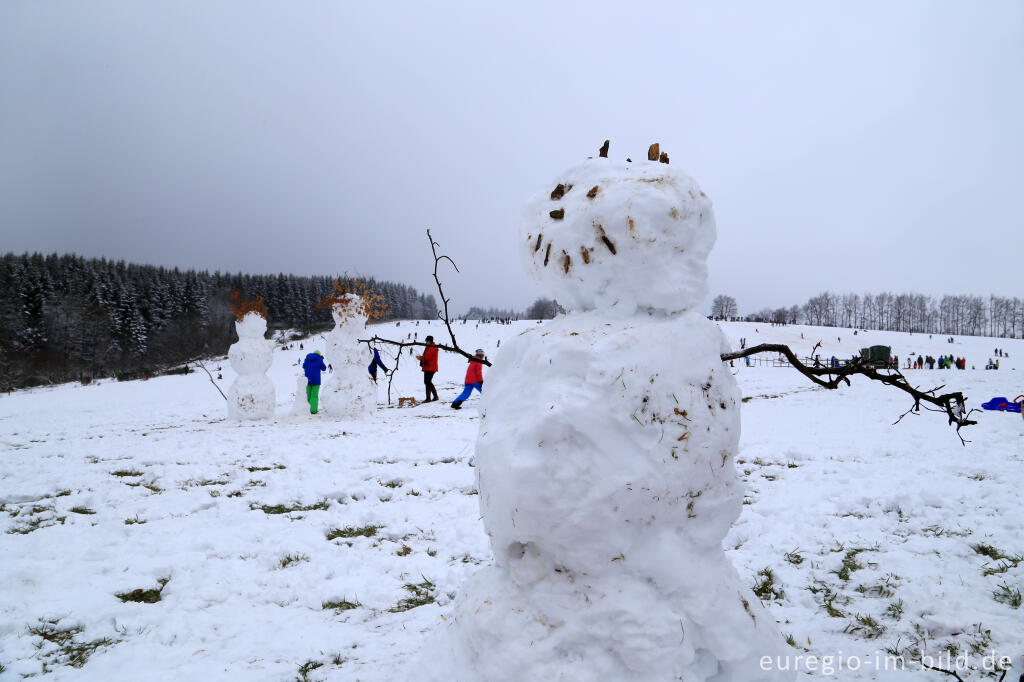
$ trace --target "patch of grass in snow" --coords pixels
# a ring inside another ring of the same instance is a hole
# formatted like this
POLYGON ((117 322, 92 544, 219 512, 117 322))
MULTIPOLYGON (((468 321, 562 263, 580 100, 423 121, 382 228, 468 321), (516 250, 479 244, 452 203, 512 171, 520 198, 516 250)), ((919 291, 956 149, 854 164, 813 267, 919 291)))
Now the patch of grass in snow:
POLYGON ((1019 588, 1011 587, 1003 582, 993 593, 993 597, 997 602, 1006 604, 1012 608, 1016 609, 1020 607, 1022 603, 1022 594, 1019 588))
POLYGON ((798 553, 798 549, 796 549, 791 552, 785 554, 784 557, 785 560, 793 565, 800 565, 804 560, 802 556, 798 553))
POLYGON ((417 491, 413 489, 409 489, 411 490, 407 491, 407 495, 414 496, 419 496, 422 494, 417 491))
POLYGON ((849 623, 844 630, 845 633, 859 635, 867 639, 873 639, 879 637, 886 632, 886 628, 875 620, 872 616, 857 614, 853 622, 849 623))
POLYGON ((230 483, 230 479, 224 478, 213 479, 205 478, 200 479, 188 479, 181 484, 181 488, 184 490, 193 487, 218 486, 226 485, 230 483))
POLYGON ((435 597, 433 593, 435 586, 432 582, 424 578, 423 582, 416 584, 406 584, 402 587, 409 592, 410 596, 400 600, 395 606, 389 609, 390 612, 395 613, 407 611, 417 607, 430 604, 435 602, 435 597))
POLYGON ((145 484, 142 486, 151 491, 152 493, 157 494, 163 492, 163 489, 159 487, 154 484, 145 484))
POLYGON ((250 508, 254 510, 258 510, 262 511, 266 514, 283 514, 301 511, 326 510, 329 508, 330 504, 327 499, 323 499, 318 502, 310 505, 303 505, 299 503, 288 505, 279 504, 271 505, 251 504, 250 508))
POLYGON ((756 596, 765 601, 776 600, 780 600, 784 598, 785 594, 783 589, 775 583, 775 577, 773 572, 768 566, 758 572, 752 590, 756 596))
POLYGON ((323 666, 323 663, 317 661, 309 660, 299 666, 298 673, 298 677, 295 678, 297 682, 310 682, 309 673, 323 666))
POLYGON ((904 611, 904 604, 901 598, 890 603, 885 610, 885 615, 895 620, 900 620, 904 611))
POLYGON ((360 527, 350 527, 330 529, 327 534, 327 540, 333 540, 339 538, 368 537, 374 537, 383 526, 371 525, 360 527))
POLYGON ((148 521, 139 519, 138 515, 136 515, 132 518, 126 518, 123 524, 128 525, 144 524, 148 521))
POLYGON ((114 595, 123 602, 131 602, 152 604, 161 601, 162 597, 162 592, 170 578, 161 578, 157 580, 160 588, 140 589, 136 589, 129 592, 117 593, 114 595))
POLYGON ((143 472, 134 470, 120 469, 120 470, 111 471, 111 475, 117 477, 133 477, 142 476, 143 472))
POLYGON ((1010 568, 1016 568, 1022 562, 1024 562, 1024 556, 1018 555, 1012 557, 1004 557, 994 566, 985 566, 983 569, 983 576, 987 577, 993 575, 1006 573, 1010 568))
POLYGON ((438 550, 433 548, 427 550, 427 552, 428 556, 432 557, 436 557, 438 550))
POLYGON ((852 573, 856 571, 864 568, 864 565, 859 563, 856 558, 858 554, 868 549, 866 548, 853 548, 846 551, 843 560, 839 569, 833 572, 843 581, 848 581, 852 573))
POLYGON ((821 594, 821 605, 826 611, 829 616, 835 618, 843 618, 846 614, 841 610, 835 606, 837 600, 843 604, 848 603, 848 599, 842 598, 840 596, 833 587, 825 583, 819 581, 807 588, 814 595, 821 594))
POLYGON ((800 648, 795 639, 794 635, 791 633, 787 633, 785 639, 786 643, 792 647, 798 649, 800 648))
POLYGON ((394 489, 402 486, 404 482, 400 479, 396 479, 385 482, 378 481, 379 485, 390 488, 394 489))
POLYGON ((969 529, 953 530, 947 529, 937 525, 922 528, 922 533, 927 536, 936 537, 965 537, 973 534, 973 530, 969 529))
POLYGON ((95 510, 82 506, 75 506, 70 509, 69 512, 85 515, 92 515, 97 514, 95 510))
POLYGON ((871 585, 861 584, 857 586, 856 591, 867 597, 882 598, 889 598, 895 595, 895 590, 899 585, 900 576, 892 573, 888 573, 881 582, 871 585))
POLYGON ((396 551, 396 555, 404 557, 408 555, 412 552, 412 548, 407 545, 403 544, 400 550, 396 551))
POLYGON ((257 466, 245 467, 250 473, 261 471, 269 471, 277 469, 286 469, 286 466, 281 464, 276 463, 272 466, 265 467, 261 466, 257 466))
POLYGON ((89 641, 78 641, 74 639, 84 631, 84 626, 59 627, 60 619, 49 620, 39 619, 39 625, 27 627, 27 631, 31 636, 40 638, 40 642, 35 646, 41 651, 39 655, 42 665, 42 673, 47 674, 53 671, 52 666, 68 666, 80 669, 99 648, 114 645, 120 641, 105 637, 89 641))
POLYGON ((345 599, 341 600, 330 600, 322 602, 322 608, 325 610, 333 610, 338 613, 358 608, 363 605, 357 601, 352 602, 345 599))
POLYGON ((63 489, 55 493, 54 497, 59 497, 70 496, 73 492, 69 489, 63 489))
POLYGON ((303 562, 308 562, 309 558, 308 555, 299 553, 297 554, 288 554, 281 558, 280 562, 280 568, 286 568, 292 565, 303 562))

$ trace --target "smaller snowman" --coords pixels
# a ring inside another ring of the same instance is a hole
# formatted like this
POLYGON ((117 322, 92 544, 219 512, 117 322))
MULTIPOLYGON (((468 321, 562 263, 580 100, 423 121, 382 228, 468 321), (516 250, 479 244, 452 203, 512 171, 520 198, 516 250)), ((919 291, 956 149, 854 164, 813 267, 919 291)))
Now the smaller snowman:
POLYGON ((359 295, 347 293, 335 300, 331 307, 334 325, 326 340, 326 359, 333 369, 325 383, 322 395, 324 413, 338 419, 361 420, 371 418, 377 406, 376 386, 370 378, 366 364, 366 352, 358 340, 364 332, 370 313, 367 301, 359 295))
POLYGON ((229 359, 238 376, 228 391, 228 418, 239 420, 250 420, 272 418, 275 412, 276 399, 274 385, 265 373, 272 363, 272 342, 264 338, 267 327, 267 321, 259 312, 251 311, 243 314, 235 323, 239 340, 230 347, 228 354, 229 359))

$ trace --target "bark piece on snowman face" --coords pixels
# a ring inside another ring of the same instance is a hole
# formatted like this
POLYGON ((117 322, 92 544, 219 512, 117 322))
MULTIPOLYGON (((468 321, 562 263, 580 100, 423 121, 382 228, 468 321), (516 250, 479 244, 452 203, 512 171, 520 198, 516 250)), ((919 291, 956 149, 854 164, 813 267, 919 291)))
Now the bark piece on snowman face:
POLYGON ((589 159, 563 172, 550 187, 529 200, 520 237, 520 252, 528 272, 566 309, 577 311, 606 309, 628 314, 641 311, 672 315, 701 305, 707 293, 707 259, 716 237, 711 202, 692 178, 666 164, 655 161, 629 163, 600 158, 589 159))

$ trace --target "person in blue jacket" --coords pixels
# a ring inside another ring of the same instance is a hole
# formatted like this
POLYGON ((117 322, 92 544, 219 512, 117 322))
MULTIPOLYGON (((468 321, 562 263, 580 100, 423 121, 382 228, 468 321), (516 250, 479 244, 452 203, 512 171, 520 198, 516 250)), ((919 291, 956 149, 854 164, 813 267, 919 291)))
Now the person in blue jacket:
POLYGON ((374 348, 372 349, 373 355, 373 359, 368 368, 370 374, 373 381, 376 382, 377 378, 377 369, 379 366, 386 374, 389 370, 383 363, 380 357, 378 349, 374 348))
POLYGON ((327 370, 322 354, 317 350, 306 355, 303 365, 304 373, 308 381, 306 391, 311 414, 317 414, 318 410, 318 396, 321 383, 321 372, 327 370))

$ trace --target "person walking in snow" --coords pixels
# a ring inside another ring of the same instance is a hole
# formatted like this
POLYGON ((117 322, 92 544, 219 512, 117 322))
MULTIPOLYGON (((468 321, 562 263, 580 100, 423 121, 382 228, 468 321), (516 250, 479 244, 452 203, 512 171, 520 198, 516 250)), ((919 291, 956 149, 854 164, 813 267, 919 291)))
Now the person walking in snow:
POLYGON ((432 381, 433 377, 438 372, 438 349, 434 344, 433 336, 428 334, 425 338, 426 347, 422 355, 416 356, 420 363, 421 368, 423 372, 426 395, 425 402, 437 401, 439 398, 432 381))
POLYGON ((306 356, 302 366, 307 380, 306 392, 311 414, 317 414, 318 410, 318 398, 321 381, 321 373, 328 370, 324 362, 322 353, 319 351, 313 351, 306 356))
MULTIPOLYGON (((451 406, 454 409, 460 409, 463 402, 468 399, 474 389, 481 393, 483 380, 482 373, 483 364, 470 359, 464 382, 464 390, 455 400, 451 406)), ((484 351, 478 348, 475 352, 475 358, 482 361, 485 357, 484 351)))
POLYGON ((372 348, 373 358, 368 368, 369 373, 373 381, 377 382, 377 371, 378 367, 386 373, 390 370, 383 364, 377 348, 372 348))

